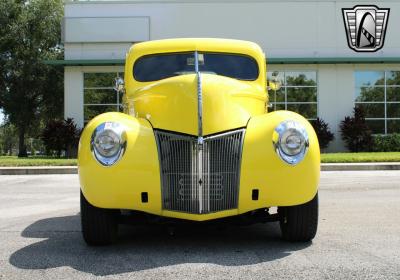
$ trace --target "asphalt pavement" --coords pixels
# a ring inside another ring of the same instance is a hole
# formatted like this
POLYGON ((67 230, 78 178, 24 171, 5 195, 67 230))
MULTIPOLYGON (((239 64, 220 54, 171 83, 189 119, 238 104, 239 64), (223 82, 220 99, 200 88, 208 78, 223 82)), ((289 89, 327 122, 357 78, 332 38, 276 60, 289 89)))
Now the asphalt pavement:
POLYGON ((79 212, 79 185, 77 175, 28 175, 0 176, 0 279, 93 279, 97 277, 112 279, 333 279, 400 279, 400 171, 354 171, 339 172, 322 172, 320 191, 320 216, 318 233, 313 242, 301 244, 281 242, 279 227, 276 223, 240 227, 218 228, 179 228, 174 236, 170 236, 165 228, 160 226, 142 227, 123 227, 117 244, 106 247, 87 247, 81 238, 79 212))

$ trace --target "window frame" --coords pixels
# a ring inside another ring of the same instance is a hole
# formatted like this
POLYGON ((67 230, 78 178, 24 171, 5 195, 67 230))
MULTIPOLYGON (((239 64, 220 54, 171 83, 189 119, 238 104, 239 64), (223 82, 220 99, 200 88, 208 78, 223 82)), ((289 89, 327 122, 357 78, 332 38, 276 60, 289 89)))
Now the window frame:
POLYGON ((86 87, 85 84, 85 75, 88 74, 108 74, 112 73, 115 74, 115 78, 120 77, 124 78, 124 71, 113 70, 105 71, 100 71, 92 70, 88 71, 83 71, 83 117, 84 125, 86 125, 91 119, 90 117, 90 119, 85 116, 85 107, 92 106, 104 107, 107 106, 115 106, 115 112, 121 112, 123 104, 122 100, 120 103, 121 96, 122 97, 120 92, 119 91, 115 91, 115 89, 112 85, 112 81, 110 81, 111 86, 101 86, 97 87, 93 86, 86 87), (113 90, 115 93, 116 99, 116 103, 87 103, 85 102, 85 98, 86 90, 113 90))
MULTIPOLYGON (((275 71, 283 73, 283 84, 280 89, 284 89, 284 101, 277 101, 275 105, 284 105, 285 110, 288 110, 288 105, 292 105, 311 104, 317 106, 316 114, 316 118, 307 118, 304 116, 307 120, 311 121, 315 121, 319 116, 319 77, 317 69, 279 69, 273 70, 269 69, 267 72, 267 76, 266 78, 269 82, 268 74, 275 71), (316 88, 316 101, 301 101, 297 102, 291 101, 287 101, 288 88, 316 88), (292 85, 287 85, 287 73, 315 73, 315 78, 316 86, 308 86, 304 85, 300 86, 292 85)), ((272 108, 275 104, 273 100, 269 99, 269 103, 271 104, 272 108)), ((268 90, 269 97, 271 97, 271 91, 273 95, 273 90, 268 90)))
POLYGON ((384 117, 366 117, 365 120, 367 121, 371 120, 372 121, 384 121, 384 133, 373 133, 373 135, 389 135, 397 132, 392 132, 388 133, 388 121, 400 121, 400 117, 388 117, 388 111, 387 113, 388 104, 400 104, 400 99, 397 101, 387 101, 387 88, 400 88, 400 84, 394 85, 388 85, 387 80, 388 72, 400 72, 400 69, 355 69, 353 77, 354 77, 354 83, 355 87, 354 96, 354 108, 358 104, 384 104, 384 117), (375 85, 363 86, 357 87, 356 74, 358 72, 383 72, 384 83, 381 85, 375 85), (373 88, 383 88, 384 97, 383 95, 383 101, 357 101, 357 95, 356 97, 357 88, 364 88, 370 87, 373 88))

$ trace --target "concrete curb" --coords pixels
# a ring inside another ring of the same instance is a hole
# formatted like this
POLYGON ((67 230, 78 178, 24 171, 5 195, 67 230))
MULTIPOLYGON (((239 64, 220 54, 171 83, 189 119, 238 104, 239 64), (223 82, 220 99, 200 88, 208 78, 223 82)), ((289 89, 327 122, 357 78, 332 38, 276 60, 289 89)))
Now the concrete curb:
MULTIPOLYGON (((321 171, 363 171, 386 170, 400 170, 400 162, 377 162, 373 163, 325 163, 321 164, 321 171)), ((77 166, 38 166, 36 167, 0 167, 0 175, 29 175, 52 174, 77 174, 77 166)))
POLYGON ((0 167, 0 175, 30 175, 51 174, 77 174, 77 167, 75 166, 36 166, 32 167, 0 167))
POLYGON ((369 163, 327 163, 321 164, 321 171, 360 171, 393 170, 400 170, 400 162, 373 162, 369 163))

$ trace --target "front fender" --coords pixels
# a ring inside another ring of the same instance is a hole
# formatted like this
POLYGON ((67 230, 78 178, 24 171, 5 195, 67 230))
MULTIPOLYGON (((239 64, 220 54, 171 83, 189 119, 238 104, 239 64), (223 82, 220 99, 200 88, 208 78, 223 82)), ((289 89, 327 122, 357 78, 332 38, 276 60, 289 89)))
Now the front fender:
POLYGON ((88 123, 83 132, 79 143, 78 160, 78 166, 80 182, 82 191, 85 197, 92 205, 103 208, 134 209, 151 212, 157 214, 161 214, 160 174, 157 148, 153 130, 150 124, 147 120, 133 117, 126 114, 113 112, 101 114, 88 123), (99 164, 92 154, 90 147, 91 136, 96 127, 105 122, 118 122, 126 128, 127 144, 125 152, 123 156, 118 162, 111 166, 107 167, 99 164), (141 198, 142 192, 148 192, 149 201, 144 203, 141 198))
POLYGON ((244 141, 241 167, 239 209, 243 213, 254 209, 272 206, 286 206, 302 204, 311 200, 315 195, 318 188, 320 173, 320 153, 318 140, 314 130, 309 122, 302 116, 293 112, 287 111, 277 111, 251 118, 248 124, 244 141), (272 139, 274 130, 279 123, 286 120, 294 120, 304 125, 309 137, 309 148, 303 160, 298 164, 294 166, 288 164, 278 157, 273 146, 272 139), (259 189, 259 200, 252 200, 252 189, 259 189))

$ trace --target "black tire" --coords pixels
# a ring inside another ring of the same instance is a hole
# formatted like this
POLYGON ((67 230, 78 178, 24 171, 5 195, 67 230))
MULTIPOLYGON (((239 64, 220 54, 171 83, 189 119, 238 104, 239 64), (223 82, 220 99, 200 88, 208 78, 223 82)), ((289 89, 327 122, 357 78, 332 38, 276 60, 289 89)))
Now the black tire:
POLYGON ((119 211, 116 210, 99 208, 94 206, 89 203, 81 192, 80 196, 81 218, 82 233, 84 239, 87 244, 92 246, 103 245, 108 245, 112 243, 116 240, 117 235, 118 225, 117 220, 119 211))
POLYGON ((279 207, 278 211, 280 218, 280 226, 282 234, 282 238, 287 241, 296 242, 306 242, 312 240, 315 236, 317 231, 318 223, 318 192, 313 199, 305 204, 293 206, 283 207, 279 207))

